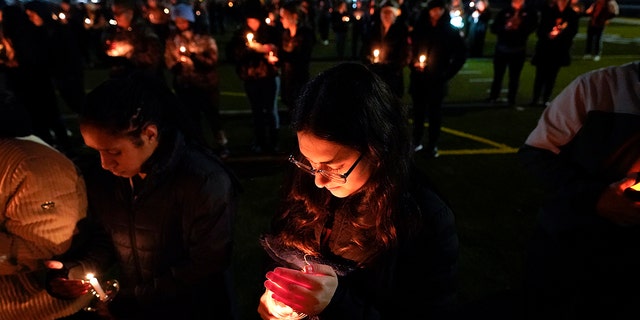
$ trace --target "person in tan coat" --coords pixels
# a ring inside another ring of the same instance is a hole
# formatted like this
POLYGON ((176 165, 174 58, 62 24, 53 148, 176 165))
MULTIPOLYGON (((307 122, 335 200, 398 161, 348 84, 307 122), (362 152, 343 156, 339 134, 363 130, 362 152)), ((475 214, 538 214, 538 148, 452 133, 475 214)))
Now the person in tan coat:
POLYGON ((33 134, 30 129, 28 116, 15 101, 12 95, 3 90, 0 94, 0 177, 0 319, 55 319, 73 314, 82 309, 92 297, 89 293, 70 300, 58 299, 48 294, 43 281, 46 270, 44 262, 66 252, 70 247, 76 224, 86 216, 87 204, 85 184, 82 176, 73 162, 64 155, 33 134))

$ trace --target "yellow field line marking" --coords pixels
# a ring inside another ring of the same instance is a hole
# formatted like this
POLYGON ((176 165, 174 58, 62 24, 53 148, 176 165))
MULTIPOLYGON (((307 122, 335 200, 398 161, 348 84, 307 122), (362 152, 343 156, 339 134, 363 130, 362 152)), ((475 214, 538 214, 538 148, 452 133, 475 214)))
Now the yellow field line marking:
MULTIPOLYGON (((488 145, 495 148, 466 149, 450 150, 439 150, 440 155, 465 155, 488 154, 501 154, 516 153, 519 148, 514 148, 507 145, 461 131, 444 127, 442 127, 440 131, 488 145)), ((220 94, 239 97, 246 95, 241 92, 232 92, 224 91, 220 94)), ((425 123, 425 127, 428 127, 428 123, 425 123)))
MULTIPOLYGON (((491 146, 495 147, 493 148, 468 149, 446 150, 439 150, 439 154, 444 155, 466 155, 489 154, 503 154, 516 153, 519 148, 514 148, 509 146, 505 144, 500 143, 481 137, 457 130, 444 127, 442 127, 440 131, 453 135, 471 140, 491 146)), ((424 127, 428 127, 427 122, 424 127)))
POLYGON ((221 91, 221 95, 229 96, 242 97, 246 96, 247 95, 243 92, 237 92, 221 91))

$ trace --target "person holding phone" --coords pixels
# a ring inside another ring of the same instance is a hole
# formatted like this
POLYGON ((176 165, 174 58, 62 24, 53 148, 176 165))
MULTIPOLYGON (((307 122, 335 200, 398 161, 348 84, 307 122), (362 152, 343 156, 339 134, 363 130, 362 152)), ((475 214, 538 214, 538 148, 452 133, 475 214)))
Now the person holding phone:
POLYGON ((640 202, 627 196, 625 190, 637 183, 640 170, 640 60, 618 66, 612 66, 588 72, 576 78, 558 95, 544 111, 537 125, 518 152, 525 167, 540 179, 547 193, 531 243, 525 286, 527 295, 527 312, 532 319, 544 319, 560 314, 568 315, 567 319, 603 318, 612 319, 639 318, 637 289, 640 285, 640 202))

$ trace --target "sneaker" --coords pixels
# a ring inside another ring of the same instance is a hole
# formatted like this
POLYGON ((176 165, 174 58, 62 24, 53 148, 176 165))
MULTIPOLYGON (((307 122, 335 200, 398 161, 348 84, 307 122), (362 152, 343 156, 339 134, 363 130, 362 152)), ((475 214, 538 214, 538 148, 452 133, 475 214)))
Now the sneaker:
POLYGON ((600 61, 601 57, 600 55, 597 55, 592 59, 597 62, 598 61, 600 61))
POLYGON ((423 145, 422 144, 418 144, 420 145, 417 145, 414 149, 415 152, 419 151, 423 149, 423 145))
POLYGON ((440 156, 439 155, 438 149, 439 148, 435 147, 431 149, 431 153, 430 154, 432 158, 436 158, 440 156))
POLYGON ((592 55, 590 54, 585 54, 583 57, 584 60, 590 60, 592 59, 592 55))

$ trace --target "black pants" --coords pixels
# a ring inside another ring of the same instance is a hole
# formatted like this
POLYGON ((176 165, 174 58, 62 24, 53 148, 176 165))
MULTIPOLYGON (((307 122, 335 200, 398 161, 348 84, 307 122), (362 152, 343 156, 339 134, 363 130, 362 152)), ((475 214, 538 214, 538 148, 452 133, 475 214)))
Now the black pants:
POLYGON ((413 119, 413 127, 412 138, 415 146, 422 144, 425 120, 428 118, 428 136, 427 151, 436 147, 440 137, 442 122, 442 110, 443 102, 447 92, 448 84, 447 80, 438 81, 434 79, 429 80, 427 75, 416 72, 411 74, 410 92, 413 105, 412 113, 413 119))
POLYGON ((602 51, 602 37, 604 29, 604 26, 587 26, 587 36, 585 46, 585 54, 600 55, 602 51))
POLYGON ((272 151, 277 147, 278 137, 279 118, 277 104, 277 95, 279 91, 279 77, 269 77, 265 78, 252 80, 246 80, 244 84, 246 94, 251 106, 254 130, 254 147, 257 147, 261 151, 272 151))
POLYGON ((201 120, 203 114, 207 123, 214 136, 220 131, 222 131, 222 126, 219 109, 220 92, 218 88, 202 88, 186 85, 174 84, 174 90, 181 101, 186 108, 193 123, 203 135, 205 130, 202 126, 201 120))
POLYGON ((558 74, 561 67, 560 65, 551 64, 549 65, 537 65, 536 68, 534 82, 532 101, 535 105, 542 96, 543 103, 546 103, 550 101, 558 74))
POLYGON ((490 92, 490 99, 498 99, 501 92, 503 79, 507 69, 509 69, 508 90, 508 102, 510 106, 515 104, 520 81, 520 77, 526 58, 526 51, 507 53, 496 51, 493 60, 493 79, 490 92))

